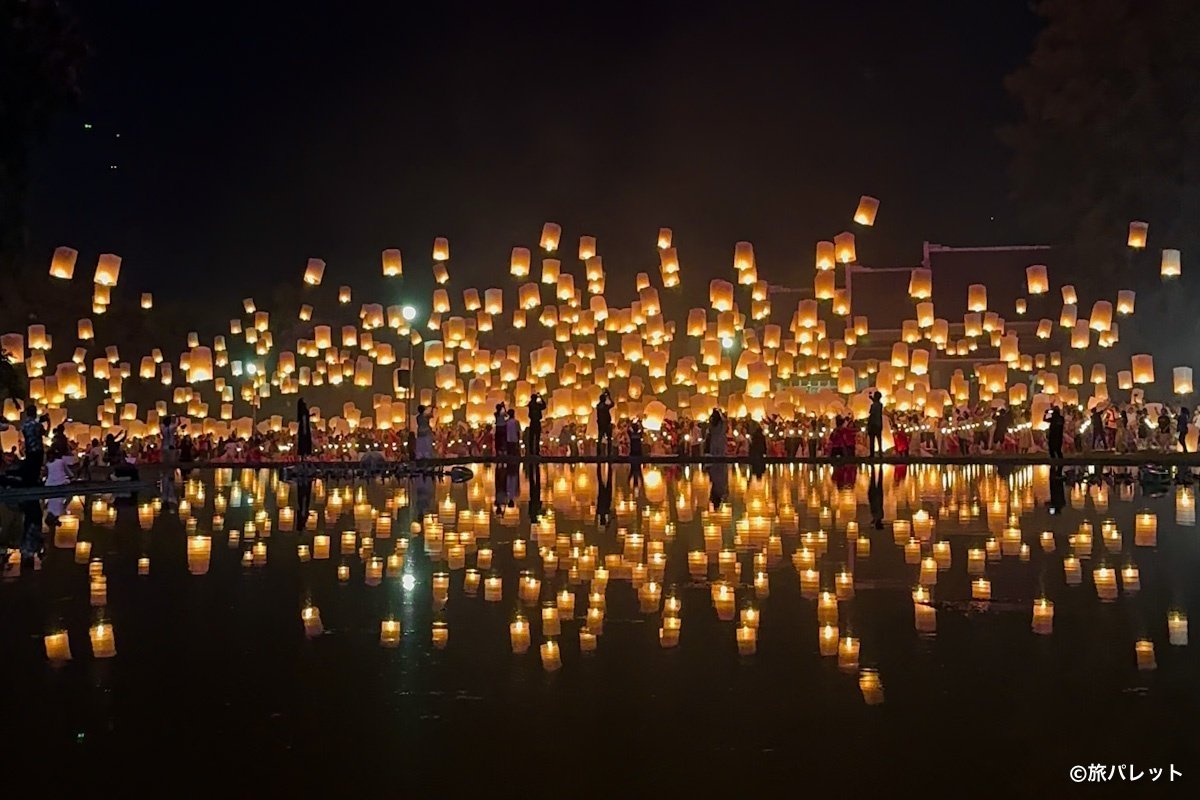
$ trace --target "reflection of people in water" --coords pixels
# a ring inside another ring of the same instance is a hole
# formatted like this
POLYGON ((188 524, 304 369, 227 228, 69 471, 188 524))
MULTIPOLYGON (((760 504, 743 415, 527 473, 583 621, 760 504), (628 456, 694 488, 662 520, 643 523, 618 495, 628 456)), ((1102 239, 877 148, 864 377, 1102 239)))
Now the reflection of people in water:
POLYGON ((507 462, 496 462, 494 473, 494 514, 501 515, 506 504, 507 472, 509 465, 507 462))
POLYGON ((312 484, 312 479, 307 477, 298 477, 296 483, 296 504, 295 511, 297 522, 297 531, 304 532, 311 504, 312 484))
POLYGON ((714 510, 723 503, 729 492, 728 483, 728 467, 723 464, 713 464, 706 467, 710 481, 710 502, 714 510))
POLYGON ((613 472, 611 462, 605 470, 601 462, 596 462, 598 491, 596 507, 597 520, 600 526, 607 526, 611 519, 612 497, 612 484, 613 472))
POLYGON ((870 482, 868 492, 868 498, 873 527, 878 530, 882 530, 884 513, 883 502, 883 469, 876 465, 871 467, 870 482))
POLYGON ((413 488, 414 508, 415 519, 422 519, 433 508, 434 482, 433 477, 428 474, 418 474, 411 479, 413 488))
POLYGON ((527 475, 529 482, 529 490, 528 515, 531 522, 539 520, 542 512, 540 466, 535 463, 531 463, 527 475))
POLYGON ((1050 514, 1058 514, 1065 506, 1066 502, 1064 477, 1062 468, 1059 466, 1053 466, 1050 471, 1050 498, 1048 506, 1050 514))
POLYGON ((630 469, 627 475, 627 486, 635 491, 643 484, 643 476, 640 462, 635 460, 631 462, 630 469))
POLYGON ((23 568, 32 566, 34 558, 44 559, 45 553, 44 537, 42 533, 42 508, 39 500, 27 500, 20 503, 20 508, 23 518, 23 527, 19 546, 23 568))
POLYGON ((520 471, 518 465, 513 465, 506 473, 506 485, 507 505, 511 508, 515 507, 515 503, 520 491, 520 471))
POLYGON ((168 510, 172 511, 178 508, 178 497, 175 486, 172 471, 165 471, 162 475, 159 483, 160 487, 160 495, 163 507, 168 510))

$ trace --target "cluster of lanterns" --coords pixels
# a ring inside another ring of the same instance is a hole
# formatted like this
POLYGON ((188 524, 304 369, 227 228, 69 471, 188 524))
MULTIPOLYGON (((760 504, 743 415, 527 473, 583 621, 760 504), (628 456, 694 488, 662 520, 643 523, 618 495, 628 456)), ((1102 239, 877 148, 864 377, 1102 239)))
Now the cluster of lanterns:
MULTIPOLYGON (((92 315, 79 319, 74 331, 52 334, 39 324, 3 335, 0 345, 27 372, 31 397, 48 410, 55 425, 72 417, 73 438, 92 439, 112 428, 126 428, 134 437, 153 431, 167 412, 192 418, 191 430, 229 437, 292 426, 280 414, 255 421, 263 402, 316 386, 369 396, 369 409, 349 399, 333 416, 315 412, 317 426, 334 432, 407 426, 411 399, 433 407, 439 423, 462 419, 474 425, 489 421, 495 404, 506 401, 526 423, 524 404, 535 390, 548 398, 548 416, 588 422, 601 390, 613 392, 616 417, 640 417, 651 431, 678 413, 700 418, 719 406, 734 416, 867 415, 874 390, 898 410, 917 410, 936 419, 951 405, 999 399, 1044 410, 1051 403, 1101 402, 1110 397, 1105 361, 1091 364, 1090 399, 1080 395, 1085 365, 1046 347, 1057 334, 1073 355, 1119 342, 1119 318, 1133 314, 1136 298, 1130 289, 1093 302, 1085 318, 1075 286, 1063 285, 1059 319, 1041 318, 1032 336, 1019 334, 990 304, 986 284, 969 285, 961 322, 939 315, 933 300, 933 270, 913 268, 908 286, 914 307, 887 359, 855 358, 855 347, 871 334, 868 318, 854 314, 853 297, 839 269, 858 262, 855 234, 847 231, 816 243, 812 292, 791 310, 775 308, 750 241, 734 244, 732 279, 714 278, 709 283, 708 306, 689 309, 683 330, 666 318, 660 293, 681 285, 681 260, 671 228, 658 229, 659 287, 646 272, 636 274, 633 301, 620 307, 606 295, 606 272, 595 236, 579 236, 575 266, 562 262, 562 226, 547 221, 538 240, 538 280, 531 280, 535 256, 528 247, 512 247, 508 270, 517 285, 451 292, 449 241, 438 236, 431 251, 436 286, 422 327, 403 306, 362 302, 356 324, 333 325, 320 319, 337 311, 308 301, 297 310, 304 331, 294 343, 274 342, 281 312, 270 313, 247 297, 224 335, 189 334, 185 349, 172 361, 168 346, 149 347, 130 360, 114 346, 97 346, 95 317, 107 310, 121 274, 121 257, 101 254, 94 269, 92 315), (128 380, 157 387, 162 397, 143 409, 123 401, 128 380), (944 386, 933 385, 933 361, 950 357, 963 360, 944 386), (513 342, 518 331, 541 328, 544 340, 528 350, 513 342), (94 423, 79 406, 95 396, 94 423), (429 370, 414 382, 413 368, 429 370)), ((1152 355, 1138 354, 1117 375, 1117 389, 1135 393, 1156 381, 1152 355)), ((1034 264, 1024 270, 1028 297, 1017 302, 1019 316, 1052 290, 1046 265, 1034 264)), ((70 281, 79 253, 62 246, 51 257, 50 276, 70 281)), ((316 291, 327 278, 326 261, 311 257, 301 273, 306 291, 316 291)), ((864 194, 853 214, 854 225, 874 226, 880 201, 864 194)), ((403 275, 401 251, 391 247, 381 252, 382 275, 393 278, 403 275)), ((1192 392, 1191 366, 1172 367, 1173 389, 1180 396, 1192 392)), ((1163 250, 1162 275, 1172 278, 1180 273, 1180 251, 1163 250)), ((1129 227, 1128 246, 1145 248, 1148 225, 1135 221, 1129 227)), ((351 303, 351 286, 338 288, 337 306, 351 303)), ((19 409, 9 400, 2 413, 11 420, 19 409)), ((153 309, 153 297, 142 294, 141 309, 153 309)))
MULTIPOLYGON (((868 500, 870 473, 862 470, 853 486, 835 485, 830 468, 780 468, 767 481, 733 470, 725 503, 709 505, 712 475, 688 471, 669 484, 659 470, 647 470, 642 490, 614 492, 615 537, 595 541, 582 531, 595 519, 597 479, 590 471, 547 467, 545 514, 525 520, 514 506, 491 514, 493 477, 486 466, 467 486, 438 485, 427 513, 413 514, 407 486, 331 486, 315 481, 307 518, 298 520, 288 483, 272 472, 216 470, 212 483, 195 477, 184 483, 177 514, 185 529, 186 568, 192 576, 206 576, 220 538, 248 570, 262 568, 279 549, 293 551, 300 570, 334 569, 340 583, 358 574, 368 588, 395 581, 406 592, 417 591, 416 565, 429 564, 420 592, 428 591, 434 614, 428 640, 436 650, 450 646, 451 632, 443 612, 451 601, 509 604, 509 648, 518 656, 536 648, 543 669, 552 673, 563 667, 562 647, 569 636, 582 654, 599 647, 614 586, 627 585, 636 598, 638 614, 658 620, 658 643, 666 650, 680 645, 685 615, 713 615, 729 632, 729 646, 745 657, 755 656, 775 585, 794 580, 812 622, 814 648, 856 679, 865 703, 884 702, 883 679, 868 657, 871 643, 859 633, 856 575, 900 556, 912 584, 913 627, 921 636, 936 636, 941 609, 934 594, 960 601, 964 577, 971 602, 982 608, 1004 596, 1001 562, 1024 564, 1060 578, 1042 580, 1048 591, 1030 602, 1032 634, 1052 635, 1056 599, 1090 583, 1099 602, 1110 603, 1142 591, 1137 554, 1158 546, 1158 515, 1146 509, 1132 514, 1131 531, 1109 514, 1110 491, 1128 506, 1135 500, 1133 487, 1076 486, 1069 502, 1083 517, 1068 530, 1029 531, 1027 518, 1050 494, 1046 467, 1026 467, 1005 478, 982 468, 915 467, 900 484, 885 476, 882 503, 888 527, 877 532, 859 527, 859 506, 868 500), (406 517, 413 521, 402 533, 395 524, 406 517)), ((89 602, 97 617, 88 632, 94 658, 113 657, 117 651, 103 559, 93 553, 80 520, 104 529, 116 520, 107 501, 72 499, 54 531, 53 547, 73 551, 76 563, 87 572, 89 602)), ((304 595, 299 607, 299 630, 314 640, 327 632, 316 597, 304 595)), ((1146 620, 1130 659, 1141 670, 1155 669, 1153 623, 1146 620)), ((1187 611, 1173 606, 1165 619, 1168 645, 1187 645, 1187 611)), ((51 630, 45 637, 46 656, 54 663, 71 659, 71 639, 65 630, 51 630)), ((1195 526, 1193 488, 1176 488, 1175 525, 1195 526)), ((404 637, 403 623, 389 614, 379 621, 379 646, 396 648, 404 637)), ((138 507, 138 524, 149 532, 163 507, 157 500, 138 507)), ((137 560, 138 575, 150 574, 150 559, 137 560)))

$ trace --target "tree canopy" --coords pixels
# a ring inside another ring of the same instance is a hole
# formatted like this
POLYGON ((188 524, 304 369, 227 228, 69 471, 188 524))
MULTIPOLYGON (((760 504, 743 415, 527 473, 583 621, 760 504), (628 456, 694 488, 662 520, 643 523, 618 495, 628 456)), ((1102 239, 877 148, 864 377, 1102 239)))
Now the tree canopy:
MULTIPOLYGON (((1094 280, 1139 289, 1139 314, 1145 326, 1147 311, 1185 315, 1184 301, 1189 295, 1188 256, 1197 254, 1197 216, 1200 211, 1200 23, 1200 4, 1192 0, 1042 0, 1037 10, 1047 21, 1027 62, 1007 78, 1007 88, 1020 105, 1024 118, 1001 133, 1013 152, 1011 170, 1015 196, 1031 233, 1058 246, 1070 281, 1094 280), (1165 290, 1157 275, 1162 248, 1181 249, 1184 263, 1183 281, 1165 290), (1133 252, 1124 244, 1130 220, 1149 222, 1149 245, 1144 252, 1133 252)), ((1190 320, 1184 331, 1196 333, 1190 320)))

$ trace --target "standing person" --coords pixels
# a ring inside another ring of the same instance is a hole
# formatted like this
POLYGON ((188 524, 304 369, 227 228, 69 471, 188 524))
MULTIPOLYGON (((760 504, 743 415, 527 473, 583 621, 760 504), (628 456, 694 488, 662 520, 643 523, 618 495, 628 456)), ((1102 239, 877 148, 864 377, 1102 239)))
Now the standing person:
POLYGON ((416 460, 430 459, 434 457, 433 442, 433 431, 431 421, 431 408, 422 404, 417 406, 415 456, 416 460))
POLYGON ((505 423, 506 439, 506 447, 508 455, 520 458, 521 454, 520 445, 520 440, 521 434, 519 421, 515 417, 515 409, 508 409, 505 423))
POLYGON ((297 403, 297 453, 301 461, 312 455, 313 448, 311 414, 305 400, 301 396, 297 403))
POLYGON ((631 459, 640 459, 643 455, 643 443, 644 429, 639 420, 635 417, 630 422, 628 427, 629 449, 629 455, 631 459))
POLYGON ((597 423, 597 437, 596 456, 601 454, 601 443, 607 441, 606 455, 612 455, 613 437, 611 410, 614 406, 611 396, 607 388, 603 389, 596 405, 597 423))
POLYGON ((528 434, 529 438, 528 454, 533 457, 538 457, 540 453, 542 415, 547 406, 540 393, 534 392, 531 396, 528 404, 529 422, 528 434))
POLYGON ((871 395, 871 403, 868 416, 867 431, 870 457, 874 458, 877 454, 882 455, 883 407, 881 400, 881 393, 877 391, 871 395))
POLYGON ((504 456, 508 453, 507 442, 506 419, 506 407, 504 401, 495 405, 493 429, 495 456, 500 457, 504 456))
POLYGON ((719 408, 714 408, 710 416, 707 445, 708 455, 722 457, 726 456, 727 442, 726 419, 719 408))
POLYGON ((26 485, 31 486, 41 483, 41 472, 44 460, 44 440, 46 433, 45 425, 49 420, 48 415, 38 415, 36 407, 32 401, 25 404, 25 418, 22 422, 21 427, 24 446, 24 459, 21 466, 21 471, 26 485))
POLYGON ((993 424, 991 446, 991 451, 1003 450, 1010 425, 1012 421, 1012 415, 1007 406, 1001 406, 995 413, 993 420, 993 424))
POLYGON ((169 467, 173 467, 177 460, 176 443, 176 437, 179 425, 178 419, 175 415, 167 414, 161 419, 159 425, 160 430, 161 460, 162 464, 169 467))
POLYGON ((1063 444, 1065 420, 1061 411, 1057 406, 1053 406, 1046 414, 1044 418, 1049 424, 1047 436, 1048 454, 1051 459, 1063 459, 1063 444))
POLYGON ((46 486, 55 487, 67 485, 76 478, 75 468, 80 461, 68 451, 68 447, 61 443, 52 443, 48 453, 46 486))
POLYGON ((1104 449, 1106 446, 1106 440, 1104 422, 1104 418, 1099 406, 1093 408, 1090 417, 1091 437, 1091 445, 1094 450, 1104 449))
POLYGON ((1177 435, 1180 446, 1184 453, 1188 452, 1186 441, 1187 435, 1190 424, 1190 413, 1187 407, 1181 406, 1177 418, 1177 435))

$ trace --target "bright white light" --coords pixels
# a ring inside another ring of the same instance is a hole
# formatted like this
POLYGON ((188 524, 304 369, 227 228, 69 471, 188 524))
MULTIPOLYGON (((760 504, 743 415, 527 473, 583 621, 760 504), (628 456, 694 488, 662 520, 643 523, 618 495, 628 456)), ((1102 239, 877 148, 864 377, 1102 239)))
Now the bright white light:
POLYGON ((411 591, 415 586, 415 577, 411 574, 404 574, 402 578, 402 586, 405 591, 411 591))
POLYGON ((725 349, 729 349, 733 347, 734 341, 730 338, 723 338, 721 341, 722 345, 725 349))
POLYGON ((414 307, 405 305, 402 309, 402 314, 403 318, 407 321, 412 321, 416 316, 416 310, 414 307))

